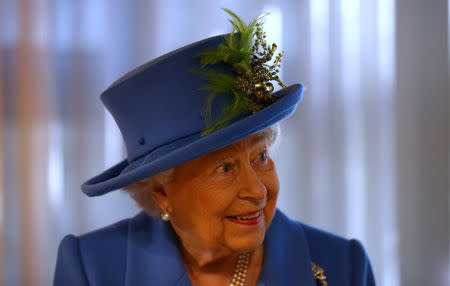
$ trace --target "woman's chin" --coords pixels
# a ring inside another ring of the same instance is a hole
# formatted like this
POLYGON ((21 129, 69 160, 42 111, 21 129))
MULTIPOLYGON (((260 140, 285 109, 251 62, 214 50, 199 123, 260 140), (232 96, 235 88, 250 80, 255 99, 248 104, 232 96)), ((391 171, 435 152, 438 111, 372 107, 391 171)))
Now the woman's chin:
POLYGON ((263 236, 262 238, 258 238, 250 239, 246 238, 236 239, 227 243, 229 248, 236 252, 250 252, 255 250, 259 248, 263 244, 264 238, 263 236))
POLYGON ((249 233, 234 234, 226 237, 226 243, 229 248, 237 252, 245 252, 252 251, 260 247, 263 243, 265 235, 265 231, 263 229, 262 231, 249 233))
POLYGON ((262 212, 261 215, 253 220, 239 220, 227 218, 225 220, 225 239, 229 247, 234 250, 239 252, 250 251, 255 249, 262 245, 265 235, 266 228, 265 223, 264 215, 262 212))

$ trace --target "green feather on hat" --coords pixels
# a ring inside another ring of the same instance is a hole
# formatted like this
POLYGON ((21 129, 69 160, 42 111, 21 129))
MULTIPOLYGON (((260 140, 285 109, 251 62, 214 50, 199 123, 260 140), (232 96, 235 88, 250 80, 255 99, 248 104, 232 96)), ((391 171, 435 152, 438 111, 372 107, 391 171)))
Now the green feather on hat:
POLYGON ((202 137, 226 126, 242 112, 249 112, 254 113, 273 103, 276 99, 272 94, 274 88, 271 81, 276 81, 282 88, 286 89, 277 75, 279 71, 281 60, 283 53, 277 55, 273 63, 269 64, 276 49, 276 44, 266 45, 266 34, 261 30, 262 20, 268 13, 263 14, 253 20, 248 25, 229 9, 222 9, 233 18, 229 20, 233 27, 232 32, 225 37, 224 42, 215 49, 205 51, 199 54, 202 68, 208 65, 223 63, 231 67, 233 75, 212 71, 203 72, 202 76, 207 78, 208 84, 200 89, 210 92, 206 104, 205 120, 206 126, 202 133, 202 137), (211 106, 216 96, 222 93, 233 95, 233 100, 229 106, 225 107, 218 119, 211 123, 211 106))

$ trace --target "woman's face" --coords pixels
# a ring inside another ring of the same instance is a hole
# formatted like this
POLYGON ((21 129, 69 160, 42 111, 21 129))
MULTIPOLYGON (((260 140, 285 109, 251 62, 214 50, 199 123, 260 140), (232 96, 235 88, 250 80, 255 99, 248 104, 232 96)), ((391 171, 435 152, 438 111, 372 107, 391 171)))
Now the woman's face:
POLYGON ((167 209, 171 215, 171 223, 183 243, 194 244, 198 247, 208 249, 221 249, 225 248, 232 251, 252 251, 261 245, 264 239, 265 233, 274 215, 279 187, 279 183, 274 163, 269 156, 267 135, 263 132, 249 137, 177 167, 173 181, 164 188, 167 198, 167 209))

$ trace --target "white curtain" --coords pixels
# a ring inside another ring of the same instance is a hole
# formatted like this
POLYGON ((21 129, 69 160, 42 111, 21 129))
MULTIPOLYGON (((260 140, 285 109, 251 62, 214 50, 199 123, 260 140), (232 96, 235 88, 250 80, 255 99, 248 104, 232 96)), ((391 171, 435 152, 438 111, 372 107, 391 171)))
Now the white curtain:
POLYGON ((0 3, 0 123, 1 127, 0 222, 1 285, 51 285, 58 243, 66 233, 80 234, 131 216, 139 211, 125 194, 116 192, 97 198, 87 198, 80 192, 80 184, 125 157, 120 132, 99 101, 100 92, 125 72, 157 56, 195 41, 231 30, 221 7, 229 8, 246 20, 269 11, 265 26, 270 41, 276 42, 285 55, 282 67, 282 79, 287 85, 301 81, 306 87, 303 101, 293 116, 283 122, 280 146, 275 156, 282 187, 278 207, 293 218, 349 238, 353 237, 362 241, 371 259, 378 285, 449 285, 449 182, 448 178, 449 92, 448 1, 388 0, 218 1, 149 1, 98 0, 94 1, 4 0, 0 3))

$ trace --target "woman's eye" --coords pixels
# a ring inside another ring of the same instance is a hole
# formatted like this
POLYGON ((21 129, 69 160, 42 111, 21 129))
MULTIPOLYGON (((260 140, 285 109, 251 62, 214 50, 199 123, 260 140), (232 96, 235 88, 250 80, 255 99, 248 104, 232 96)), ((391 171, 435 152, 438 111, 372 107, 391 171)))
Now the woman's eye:
POLYGON ((265 165, 268 161, 268 155, 267 150, 262 151, 264 152, 259 153, 256 159, 256 164, 265 165))
POLYGON ((266 161, 267 159, 267 151, 264 151, 262 152, 258 155, 260 160, 262 161, 266 161))
POLYGON ((228 164, 225 164, 216 169, 217 172, 220 173, 227 173, 231 171, 231 164, 227 163, 228 164))

